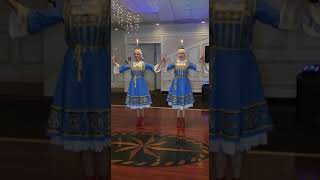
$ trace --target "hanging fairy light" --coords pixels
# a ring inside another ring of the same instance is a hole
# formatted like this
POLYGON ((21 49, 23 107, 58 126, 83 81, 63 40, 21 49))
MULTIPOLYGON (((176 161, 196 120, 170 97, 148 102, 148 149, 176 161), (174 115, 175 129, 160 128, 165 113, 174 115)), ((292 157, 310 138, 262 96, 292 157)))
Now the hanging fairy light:
POLYGON ((128 34, 133 33, 138 33, 140 27, 139 23, 141 22, 140 15, 137 13, 132 12, 126 7, 122 4, 121 0, 112 0, 112 22, 117 26, 121 28, 126 30, 128 34))

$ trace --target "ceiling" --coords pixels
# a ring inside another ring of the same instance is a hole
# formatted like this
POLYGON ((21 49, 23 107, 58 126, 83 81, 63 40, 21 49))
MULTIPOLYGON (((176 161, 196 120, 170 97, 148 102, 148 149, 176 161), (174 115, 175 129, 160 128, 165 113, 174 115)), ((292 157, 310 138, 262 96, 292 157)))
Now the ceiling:
POLYGON ((142 23, 184 23, 197 22, 208 19, 209 9, 209 0, 121 0, 124 5, 130 10, 137 13, 141 14, 142 23))

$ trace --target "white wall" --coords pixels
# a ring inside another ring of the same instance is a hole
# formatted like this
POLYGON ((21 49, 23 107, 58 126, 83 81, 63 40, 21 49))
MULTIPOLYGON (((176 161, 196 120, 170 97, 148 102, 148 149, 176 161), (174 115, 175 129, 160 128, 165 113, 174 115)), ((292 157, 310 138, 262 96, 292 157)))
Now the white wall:
MULTIPOLYGON (((41 33, 35 35, 31 35, 27 37, 16 39, 10 39, 8 31, 8 20, 9 14, 11 10, 5 1, 0 1, 0 82, 39 82, 39 83, 43 82, 43 56, 44 52, 43 43, 43 34, 41 33)), ((39 8, 46 7, 47 3, 46 1, 21 1, 30 7, 39 8)))
MULTIPOLYGON (((177 50, 180 46, 180 40, 183 39, 185 48, 186 48, 189 56, 190 53, 190 61, 197 63, 200 56, 200 48, 208 44, 209 39, 208 32, 209 34, 208 24, 202 24, 170 24, 157 26, 153 25, 142 26, 138 36, 134 35, 129 35, 125 34, 125 40, 124 44, 127 51, 125 56, 127 57, 131 55, 132 49, 128 49, 128 44, 136 44, 136 38, 139 38, 139 43, 144 44, 161 44, 161 53, 168 55, 172 62, 174 61, 174 56, 177 50)), ((192 86, 194 92, 201 92, 201 87, 204 81, 208 81, 208 74, 203 74, 195 73, 191 72, 190 77, 191 82, 192 86)), ((173 78, 173 72, 169 72, 167 73, 161 73, 161 89, 164 91, 168 91, 168 90, 173 78)), ((126 90, 130 79, 130 75, 125 73, 124 81, 124 91, 126 90)))
MULTIPOLYGON (((296 97, 296 76, 302 69, 305 64, 320 63, 320 39, 312 38, 302 33, 296 32, 289 32, 279 31, 261 23, 257 23, 255 31, 254 42, 254 48, 259 66, 262 73, 263 83, 265 90, 266 97, 296 97)), ((281 1, 275 0, 269 0, 273 5, 279 9, 281 6, 281 1)))
POLYGON ((64 28, 63 24, 61 24, 50 28, 46 31, 44 33, 45 38, 44 41, 44 74, 43 72, 44 80, 44 95, 47 96, 53 96, 54 93, 57 80, 59 77, 60 70, 62 66, 64 58, 64 53, 66 49, 66 45, 64 41, 64 28))

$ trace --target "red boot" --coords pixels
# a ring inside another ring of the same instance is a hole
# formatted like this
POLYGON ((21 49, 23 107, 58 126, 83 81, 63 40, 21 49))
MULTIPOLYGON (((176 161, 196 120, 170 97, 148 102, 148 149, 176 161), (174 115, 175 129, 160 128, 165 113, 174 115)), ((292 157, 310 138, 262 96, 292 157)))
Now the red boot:
POLYGON ((181 128, 181 118, 179 117, 177 117, 177 121, 176 128, 179 129, 181 128))
POLYGON ((136 127, 140 127, 141 125, 141 118, 139 117, 135 118, 137 119, 136 122, 136 127))
POLYGON ((181 128, 183 128, 184 130, 185 126, 185 117, 182 117, 181 120, 181 128))
POLYGON ((144 117, 140 117, 140 126, 144 126, 144 117))

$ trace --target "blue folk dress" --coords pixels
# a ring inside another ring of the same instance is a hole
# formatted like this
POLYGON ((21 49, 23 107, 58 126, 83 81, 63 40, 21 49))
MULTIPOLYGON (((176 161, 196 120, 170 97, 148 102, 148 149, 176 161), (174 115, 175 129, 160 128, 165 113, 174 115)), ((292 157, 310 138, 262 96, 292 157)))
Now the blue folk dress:
POLYGON ((131 81, 130 79, 126 100, 126 106, 132 109, 142 109, 151 107, 152 101, 149 90, 148 85, 144 77, 146 70, 153 72, 155 72, 154 70, 154 66, 150 64, 149 64, 142 61, 137 62, 135 61, 130 64, 123 65, 121 66, 117 64, 114 68, 114 74, 123 73, 129 70, 131 71, 131 81))
MULTIPOLYGON (((110 85, 111 81, 110 62, 111 57, 107 50, 107 45, 110 40, 110 18, 107 14, 108 8, 106 4, 101 15, 73 15, 68 9, 68 7, 60 8, 53 8, 43 11, 29 10, 25 18, 26 32, 31 33, 36 33, 42 31, 48 27, 60 23, 64 23, 65 27, 65 41, 68 47, 66 52, 54 95, 50 116, 48 122, 48 128, 47 133, 50 138, 52 143, 63 146, 67 150, 79 152, 88 150, 97 151, 101 151, 111 143, 110 128, 110 85)), ((13 23, 17 23, 17 19, 13 23)))
POLYGON ((223 152, 229 154, 233 154, 238 151, 245 151, 250 149, 255 146, 267 143, 267 134, 272 128, 272 121, 268 111, 268 107, 264 95, 259 69, 256 62, 256 58, 252 50, 252 43, 253 27, 256 20, 258 20, 273 27, 277 28, 280 20, 280 14, 262 0, 240 1, 242 4, 231 3, 226 0, 219 0, 213 6, 213 16, 210 31, 214 47, 214 63, 211 63, 213 70, 213 75, 210 84, 213 85, 209 99, 209 103, 211 115, 210 124, 210 151, 215 152, 223 152))
POLYGON ((166 71, 174 70, 174 78, 171 84, 168 94, 167 99, 168 105, 175 109, 183 110, 186 109, 193 107, 194 99, 190 80, 189 79, 189 71, 190 69, 194 71, 200 72, 205 70, 200 66, 190 62, 187 60, 179 61, 181 60, 176 60, 175 64, 168 64, 166 67, 165 71, 166 71))

